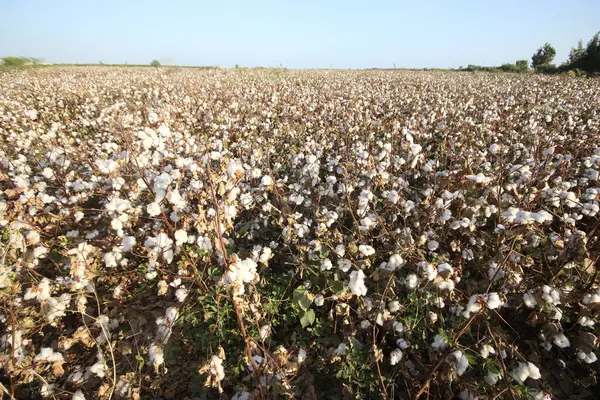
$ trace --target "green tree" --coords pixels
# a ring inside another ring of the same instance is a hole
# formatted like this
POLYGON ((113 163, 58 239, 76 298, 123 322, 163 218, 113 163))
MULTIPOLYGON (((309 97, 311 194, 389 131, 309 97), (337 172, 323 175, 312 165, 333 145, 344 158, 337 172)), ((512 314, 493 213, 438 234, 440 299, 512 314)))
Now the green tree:
POLYGON ((159 61, 157 60, 151 60, 153 61, 149 64, 153 67, 160 67, 161 65, 159 61))
POLYGON ((582 69, 589 73, 600 73, 600 31, 589 41, 586 47, 585 53, 581 60, 581 65, 582 69))
POLYGON ((518 72, 526 72, 528 69, 528 61, 526 60, 517 60, 515 64, 518 72))
POLYGON ((571 48, 568 58, 568 63, 573 66, 574 66, 575 68, 576 64, 580 63, 584 56, 585 56, 586 50, 583 45, 583 41, 579 40, 577 48, 571 48))
POLYGON ((534 69, 538 69, 541 65, 550 65, 556 54, 556 51, 549 42, 540 47, 532 57, 532 64, 531 64, 534 69))

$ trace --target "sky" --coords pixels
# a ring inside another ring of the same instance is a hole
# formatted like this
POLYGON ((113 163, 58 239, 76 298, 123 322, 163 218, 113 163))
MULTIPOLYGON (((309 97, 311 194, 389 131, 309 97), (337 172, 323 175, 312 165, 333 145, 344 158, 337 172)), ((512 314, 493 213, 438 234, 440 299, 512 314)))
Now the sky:
POLYGON ((430 1, 286 0, 213 0, 115 0, 0 0, 0 56, 19 56, 38 57, 52 63, 114 63, 147 64, 156 59, 165 64, 231 67, 236 65, 299 68, 454 68, 471 64, 490 66, 530 58, 536 49, 549 41, 557 50, 556 65, 566 60, 570 49, 582 38, 585 44, 599 30, 600 0, 506 0, 498 1, 476 0, 430 1))

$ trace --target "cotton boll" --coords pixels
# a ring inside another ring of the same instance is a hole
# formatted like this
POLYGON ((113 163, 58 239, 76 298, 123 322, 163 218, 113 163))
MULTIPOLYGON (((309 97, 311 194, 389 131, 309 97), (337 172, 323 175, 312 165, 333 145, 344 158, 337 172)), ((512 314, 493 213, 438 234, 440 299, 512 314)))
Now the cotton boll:
POLYGON ((91 374, 95 375, 100 378, 102 378, 106 376, 106 365, 105 365, 103 357, 98 353, 97 359, 96 363, 91 366, 87 368, 86 375, 91 375, 91 374))
POLYGON ((479 301, 481 296, 479 295, 472 295, 469 300, 466 306, 465 310, 463 314, 465 318, 469 317, 471 313, 474 313, 480 311, 482 307, 479 301))
POLYGON ((581 316, 578 321, 578 325, 579 324, 585 327, 592 327, 596 324, 595 323, 594 319, 587 316, 581 316))
POLYGON ((490 153, 494 154, 498 154, 501 150, 501 146, 499 144, 495 143, 491 145, 490 145, 489 149, 490 153))
POLYGON ((167 321, 169 324, 173 324, 176 319, 178 315, 178 308, 174 307, 170 307, 166 309, 165 313, 165 317, 167 321))
POLYGON ((391 313, 393 313, 397 312, 400 308, 400 302, 398 301, 390 301, 388 304, 388 308, 391 313))
POLYGON ((542 391, 536 391, 534 390, 529 392, 530 394, 533 398, 533 400, 552 400, 555 398, 549 394, 542 391))
POLYGON ((97 230, 93 230, 89 232, 85 235, 85 238, 89 240, 94 239, 99 235, 99 231, 97 230))
POLYGON ((264 247, 259 257, 258 261, 264 264, 266 264, 268 261, 272 256, 272 252, 271 248, 267 247, 264 247))
POLYGON ((135 237, 131 236, 124 236, 122 240, 122 251, 125 252, 129 251, 130 250, 136 245, 136 241, 135 237))
POLYGON ((488 177, 486 177, 483 173, 479 173, 476 175, 467 175, 466 178, 477 183, 487 183, 491 181, 493 179, 488 177))
POLYGON ((159 203, 155 202, 153 202, 148 205, 146 209, 148 214, 152 217, 159 215, 162 212, 159 203))
POLYGON ((81 390, 77 390, 74 394, 73 393, 72 400, 86 400, 85 396, 81 390))
POLYGON ((502 378, 502 375, 499 373, 495 373, 490 371, 486 377, 484 379, 487 384, 491 386, 492 386, 496 385, 498 381, 502 378))
POLYGON ((373 326, 370 321, 366 320, 362 320, 360 323, 360 328, 364 330, 371 328, 373 326))
POLYGON ((327 258, 321 261, 321 269, 322 271, 326 271, 331 270, 333 266, 331 260, 330 260, 327 258))
POLYGON ((46 254, 48 254, 49 251, 48 248, 47 248, 43 246, 36 246, 33 251, 33 255, 34 259, 38 259, 45 258, 46 254))
POLYGON ((505 273, 500 267, 498 267, 496 263, 492 263, 489 268, 487 273, 489 281, 495 282, 500 280, 504 278, 506 274, 505 273))
POLYGON ((428 248, 430 251, 434 251, 438 249, 439 247, 439 242, 438 242, 434 240, 430 240, 427 244, 428 248))
POLYGON ((254 203, 254 199, 251 193, 243 193, 240 197, 240 205, 243 207, 247 209, 249 209, 252 204, 254 203))
POLYGON ((55 172, 50 168, 49 167, 45 167, 42 172, 42 176, 47 179, 51 179, 55 176, 55 172))
POLYGON ((215 377, 220 381, 224 379, 225 378, 225 374, 223 365, 223 359, 222 359, 215 355, 213 355, 210 362, 210 371, 211 375, 215 377))
POLYGON ((586 353, 581 350, 577 352, 577 357, 582 361, 588 364, 589 364, 593 363, 597 361, 597 357, 595 353, 592 351, 588 353, 586 353))
POLYGON ((404 331, 404 325, 399 321, 393 321, 392 326, 392 327, 394 331, 397 335, 402 334, 404 331))
POLYGON ((389 259, 387 263, 387 267, 390 271, 394 271, 399 268, 400 268, 405 264, 405 260, 398 254, 393 254, 389 259))
POLYGON ((48 322, 52 323, 58 318, 65 316, 67 307, 69 305, 71 297, 69 293, 63 293, 58 299, 51 297, 46 300, 44 309, 46 318, 48 322))
POLYGON ((319 307, 323 305, 324 303, 324 296, 322 294, 318 294, 317 296, 316 294, 314 301, 315 305, 319 307))
POLYGON ((41 393, 42 397, 48 397, 53 396, 54 392, 55 392, 56 386, 55 384, 49 384, 45 382, 46 383, 43 383, 40 390, 40 395, 41 393))
POLYGON ((305 349, 301 348, 300 348, 298 352, 298 354, 297 359, 298 363, 302 363, 306 358, 307 354, 305 349))
POLYGON ((244 171, 243 167, 238 161, 234 160, 232 160, 227 164, 226 171, 230 178, 239 178, 243 176, 244 175, 244 171))
POLYGON ((446 348, 447 346, 447 341, 442 335, 438 334, 434 336, 434 341, 431 346, 435 350, 442 350, 446 348))
POLYGON ((261 184, 263 187, 267 187, 271 185, 273 183, 273 179, 269 176, 268 175, 264 175, 261 179, 261 184))
POLYGON ((414 290, 417 287, 418 283, 418 279, 416 275, 414 274, 410 274, 406 277, 405 284, 406 288, 410 290, 414 290))
POLYGON ((558 290, 547 285, 543 285, 545 286, 542 286, 542 297, 547 303, 552 304, 560 304, 560 294, 558 290))
POLYGON ((164 356, 162 347, 161 347, 155 343, 152 343, 149 348, 148 350, 149 360, 155 371, 156 372, 157 372, 159 368, 164 362, 164 356))
POLYGON ((362 270, 353 271, 350 275, 350 280, 348 286, 351 291, 357 296, 363 296, 367 294, 367 289, 364 281, 365 275, 362 270))
POLYGON ((37 231, 33 230, 30 230, 25 233, 24 237, 26 241, 29 245, 35 245, 39 243, 40 241, 40 235, 37 231))
POLYGON ((481 347, 480 352, 481 357, 485 359, 488 358, 489 354, 495 354, 495 349, 491 346, 487 344, 485 344, 481 347))
POLYGON ((459 392, 457 396, 458 400, 477 400, 477 397, 474 396, 469 390, 470 389, 464 389, 460 392, 459 392))
POLYGON ((390 365, 396 365, 402 358, 403 354, 401 350, 399 349, 395 349, 391 352, 390 357, 390 365))
POLYGON ((180 303, 184 302, 188 294, 188 293, 187 289, 182 287, 183 288, 178 288, 175 293, 175 295, 177 299, 180 303))
POLYGON ((340 343, 336 349, 334 350, 334 354, 339 355, 344 355, 348 349, 348 346, 344 343, 340 343))
POLYGON ((232 289, 234 295, 238 296, 245 293, 244 284, 252 282, 258 279, 258 275, 256 271, 257 266, 256 262, 249 258, 238 261, 229 265, 229 269, 221 279, 220 283, 232 289))
MULTIPOLYGON (((553 155, 555 151, 556 146, 552 146, 543 150, 542 154, 545 156, 553 155)), ((549 115, 546 116, 546 121, 549 122, 552 120, 552 117, 549 115)))
POLYGON ((429 311, 428 314, 429 319, 432 325, 436 323, 438 319, 438 315, 435 313, 431 311, 429 311))
POLYGON ((260 327, 259 334, 260 339, 264 341, 269 335, 270 337, 270 326, 268 325, 264 325, 260 327))
POLYGON ((374 254, 375 254, 375 250, 372 246, 366 245, 360 245, 358 249, 360 253, 366 257, 368 257, 374 254))
POLYGON ((289 197, 289 201, 294 204, 299 205, 303 203, 304 201, 304 197, 301 195, 296 194, 292 193, 289 197))
POLYGON ((537 366, 530 362, 527 363, 529 370, 529 378, 536 380, 540 379, 541 377, 541 375, 537 366))
POLYGON ((199 236, 196 241, 197 245, 200 250, 208 252, 212 250, 212 244, 209 238, 205 236, 199 236))
POLYGON ((387 200, 394 204, 397 204, 399 200, 400 197, 397 191, 393 190, 388 191, 387 200))
POLYGON ((351 269, 352 265, 350 261, 346 259, 339 259, 337 263, 337 267, 343 272, 347 272, 351 269))
POLYGON ((460 350, 456 350, 450 354, 446 359, 449 364, 453 365, 456 370, 457 375, 460 376, 465 372, 469 365, 468 360, 464 354, 460 350))
POLYGON ((33 358, 33 362, 35 363, 37 362, 41 362, 45 361, 46 362, 53 363, 57 361, 61 361, 64 359, 62 354, 58 352, 55 352, 52 348, 48 347, 45 347, 40 349, 40 353, 39 353, 33 358))
POLYGON ((565 333, 561 333, 559 334, 554 336, 553 340, 554 344, 560 348, 565 348, 570 346, 570 342, 568 338, 563 334, 565 333))
POLYGON ((175 189, 168 192, 165 198, 171 204, 176 206, 185 205, 185 202, 182 197, 178 190, 175 189))
POLYGON ((450 264, 446 263, 442 263, 437 266, 438 271, 438 274, 444 278, 448 278, 449 277, 454 273, 454 269, 453 268, 450 264))
POLYGON ((176 243, 176 246, 181 246, 185 243, 186 243, 188 239, 188 235, 186 231, 181 229, 180 229, 176 231, 174 235, 176 243))
POLYGON ((495 309, 498 308, 503 305, 503 303, 500 298, 498 294, 494 292, 487 295, 486 296, 486 302, 487 308, 491 309, 495 309))
POLYGON ((248 392, 238 392, 240 393, 236 393, 231 399, 232 400, 252 400, 252 394, 248 392))
POLYGON ((250 259, 246 259, 237 263, 237 273, 238 279, 245 283, 253 281, 256 275, 256 271, 257 265, 255 262, 250 259))
POLYGON ((47 278, 43 278, 36 287, 28 288, 24 296, 24 300, 28 300, 35 299, 40 302, 51 299, 51 281, 47 278))
POLYGON ((533 308, 537 305, 537 301, 534 296, 534 295, 528 292, 525 292, 523 296, 523 300, 525 304, 528 308, 533 308))
POLYGON ((117 267, 118 263, 117 262, 117 258, 115 254, 116 253, 110 252, 104 254, 103 259, 106 266, 106 267, 111 268, 117 267))
POLYGON ((511 371, 511 376, 517 381, 522 383, 528 378, 536 380, 542 377, 541 376, 538 369, 535 365, 530 362, 526 363, 519 362, 517 366, 511 371))

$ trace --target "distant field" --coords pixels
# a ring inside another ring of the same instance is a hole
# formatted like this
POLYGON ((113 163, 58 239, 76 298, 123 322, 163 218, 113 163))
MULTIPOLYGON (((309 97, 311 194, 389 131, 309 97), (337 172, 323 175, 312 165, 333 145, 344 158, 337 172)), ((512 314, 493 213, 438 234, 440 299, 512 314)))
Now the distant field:
POLYGON ((21 399, 354 399, 597 398, 600 222, 600 80, 552 76, 431 71, 364 71, 261 69, 128 68, 91 66, 35 68, 9 71, 0 76, 0 377, 6 395, 21 399))

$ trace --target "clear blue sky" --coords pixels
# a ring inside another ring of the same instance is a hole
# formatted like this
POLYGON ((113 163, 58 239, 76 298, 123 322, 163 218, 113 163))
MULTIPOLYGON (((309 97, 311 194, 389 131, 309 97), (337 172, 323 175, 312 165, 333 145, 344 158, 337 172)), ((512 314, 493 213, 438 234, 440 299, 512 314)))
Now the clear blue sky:
POLYGON ((520 59, 530 59, 533 52, 548 40, 557 50, 556 64, 565 60, 571 47, 581 38, 586 42, 600 29, 600 0, 505 0, 373 1, 335 0, 256 1, 132 0, 0 0, 0 56, 13 55, 40 57, 49 62, 66 63, 149 63, 153 58, 179 65, 258 66, 284 66, 294 68, 328 68, 409 67, 455 67, 468 64, 495 65, 520 59))

